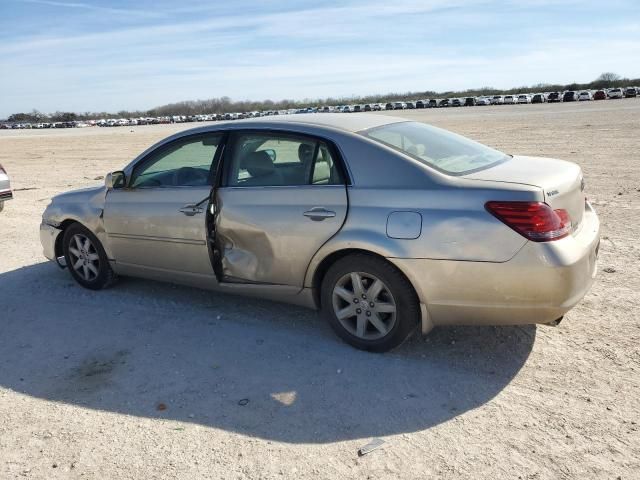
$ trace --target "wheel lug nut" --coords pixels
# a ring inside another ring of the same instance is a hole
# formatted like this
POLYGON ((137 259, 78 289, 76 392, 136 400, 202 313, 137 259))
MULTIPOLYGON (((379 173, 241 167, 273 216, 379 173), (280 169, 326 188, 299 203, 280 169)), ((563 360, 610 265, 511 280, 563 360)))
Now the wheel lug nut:
POLYGON ((367 317, 370 317, 371 316, 371 312, 369 311, 367 311, 366 314, 367 317))
POLYGON ((359 304, 359 300, 356 298, 354 298, 353 302, 357 304, 358 302, 359 304))
POLYGON ((362 311, 359 307, 357 310, 356 308, 356 313, 359 314, 363 313, 362 312, 362 311))
POLYGON ((369 304, 371 308, 375 308, 373 307, 375 306, 373 302, 369 302, 371 303, 369 304))
POLYGON ((366 298, 367 298, 365 294, 362 294, 362 299, 366 300, 366 298))

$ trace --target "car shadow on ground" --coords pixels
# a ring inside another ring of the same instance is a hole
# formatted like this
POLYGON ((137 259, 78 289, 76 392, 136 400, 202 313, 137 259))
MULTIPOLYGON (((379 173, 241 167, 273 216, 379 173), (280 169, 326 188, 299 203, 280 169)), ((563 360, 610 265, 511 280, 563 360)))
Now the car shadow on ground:
POLYGON ((439 424, 491 400, 509 383, 526 361, 535 339, 535 327, 439 328, 423 339, 418 336, 394 352, 382 355, 360 352, 340 342, 317 313, 296 307, 141 280, 125 279, 107 291, 95 292, 79 288, 66 272, 47 262, 0 274, 0 357, 0 386, 35 397, 115 413, 193 423, 266 439, 295 443, 321 443, 418 431, 439 424))

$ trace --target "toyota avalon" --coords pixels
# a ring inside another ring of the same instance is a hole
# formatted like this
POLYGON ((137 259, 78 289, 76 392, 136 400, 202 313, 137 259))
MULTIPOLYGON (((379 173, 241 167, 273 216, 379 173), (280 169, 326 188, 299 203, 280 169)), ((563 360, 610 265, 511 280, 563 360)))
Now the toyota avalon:
POLYGON ((585 196, 583 175, 578 165, 556 159, 509 155, 455 134, 417 122, 374 114, 348 115, 330 114, 270 117, 214 124, 177 133, 146 150, 121 170, 106 175, 105 185, 56 195, 44 212, 40 232, 45 256, 67 269, 79 285, 96 291, 114 283, 118 276, 133 276, 288 302, 322 310, 336 333, 350 345, 373 352, 395 348, 417 330, 425 334, 435 325, 506 325, 556 322, 587 294, 595 276, 599 239, 599 220, 585 196))

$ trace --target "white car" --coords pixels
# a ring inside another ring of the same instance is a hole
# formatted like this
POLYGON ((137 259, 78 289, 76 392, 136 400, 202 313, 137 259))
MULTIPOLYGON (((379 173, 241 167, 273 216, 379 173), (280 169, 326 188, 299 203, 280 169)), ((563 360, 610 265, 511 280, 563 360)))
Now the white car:
POLYGON ((394 105, 394 110, 402 110, 407 108, 407 104, 403 102, 395 102, 394 105))
POLYGON ((619 99, 623 98, 623 89, 619 88, 611 88, 607 93, 607 94, 610 99, 614 99, 619 98, 619 99))
POLYGON ((488 97, 478 97, 476 100, 476 105, 491 105, 491 99, 488 97))
POLYGON ((505 95, 504 98, 503 103, 506 104, 515 104, 516 102, 516 97, 512 95, 505 95))
POLYGON ((578 96, 578 100, 581 101, 589 101, 593 99, 591 92, 587 91, 581 91, 578 96))
POLYGON ((0 213, 4 208, 4 202, 13 198, 13 197, 10 185, 10 181, 8 175, 0 163, 0 213))
POLYGON ((517 103, 520 104, 526 104, 531 103, 531 99, 530 95, 526 94, 519 94, 517 98, 517 103))

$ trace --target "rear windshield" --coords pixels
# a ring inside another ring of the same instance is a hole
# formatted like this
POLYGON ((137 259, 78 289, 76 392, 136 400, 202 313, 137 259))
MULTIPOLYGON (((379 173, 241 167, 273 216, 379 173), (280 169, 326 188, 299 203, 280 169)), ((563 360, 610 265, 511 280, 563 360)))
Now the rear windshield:
POLYGON ((508 155, 456 134, 418 122, 399 122, 378 127, 360 132, 362 135, 408 155, 424 164, 451 175, 463 175, 488 168, 509 159, 508 155))

